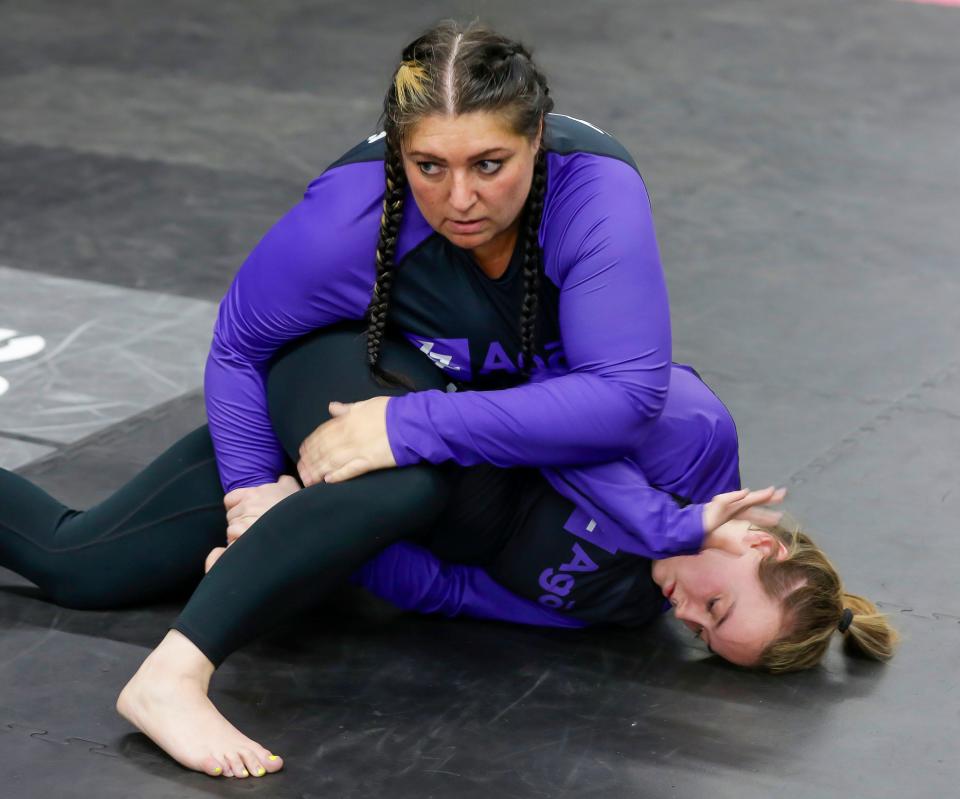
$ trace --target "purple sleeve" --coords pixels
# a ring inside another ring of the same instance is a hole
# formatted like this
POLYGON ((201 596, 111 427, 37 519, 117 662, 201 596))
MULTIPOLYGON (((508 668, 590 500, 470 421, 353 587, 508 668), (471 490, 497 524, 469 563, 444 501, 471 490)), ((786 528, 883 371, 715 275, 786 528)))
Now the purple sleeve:
POLYGON ((349 165, 331 170, 312 183, 303 200, 278 221, 248 257, 220 305, 206 367, 204 385, 209 426, 225 491, 275 481, 283 466, 284 456, 271 426, 266 407, 265 377, 270 358, 284 343, 339 320, 363 318, 374 279, 374 254, 383 180, 382 162, 349 165))
POLYGON ((445 563, 423 548, 409 542, 399 542, 390 546, 354 573, 350 582, 362 586, 383 599, 404 610, 427 614, 440 614, 450 617, 462 616, 540 626, 578 628, 586 626, 585 622, 515 595, 494 581, 482 568, 445 563))
POLYGON ((574 467, 544 468, 540 470, 554 489, 591 517, 588 529, 576 533, 609 552, 625 552, 656 560, 675 555, 696 554, 701 548, 704 535, 703 519, 704 503, 693 503, 681 508, 669 493, 650 486, 641 468, 628 457, 613 462, 574 467))
POLYGON ((388 438, 398 465, 407 465, 424 460, 435 463, 451 459, 463 466, 485 461, 500 466, 606 462, 634 451, 662 409, 668 390, 671 356, 668 302, 647 194, 639 174, 622 161, 583 154, 562 157, 550 154, 548 192, 541 231, 546 277, 559 286, 559 325, 569 370, 562 374, 534 372, 531 382, 504 390, 448 393, 432 390, 391 398, 387 406, 388 438))
POLYGON ((608 463, 540 469, 556 491, 575 503, 584 514, 580 529, 573 531, 611 552, 622 551, 654 559, 699 552, 704 537, 703 514, 705 504, 716 495, 740 488, 737 430, 730 413, 719 399, 688 366, 673 365, 670 391, 666 406, 643 445, 633 455, 608 463), (693 503, 681 508, 672 495, 688 498, 693 503))

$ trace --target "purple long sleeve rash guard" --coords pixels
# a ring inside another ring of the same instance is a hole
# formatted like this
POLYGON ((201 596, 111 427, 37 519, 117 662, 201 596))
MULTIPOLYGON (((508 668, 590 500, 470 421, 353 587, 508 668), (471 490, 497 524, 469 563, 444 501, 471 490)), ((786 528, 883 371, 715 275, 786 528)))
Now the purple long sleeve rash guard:
MULTIPOLYGON (((587 151, 549 152, 547 158, 548 185, 539 236, 547 279, 558 289, 559 330, 566 366, 537 381, 497 391, 421 392, 391 399, 387 412, 388 439, 399 465, 452 459, 463 466, 484 461, 503 466, 604 462, 630 453, 642 440, 648 426, 661 412, 668 388, 671 350, 668 303, 648 198, 641 177, 624 151, 622 158, 587 151)), ((371 295, 384 182, 382 160, 356 160, 334 165, 309 186, 304 199, 271 229, 242 266, 220 307, 205 377, 208 417, 225 490, 275 481, 284 457, 270 426, 265 399, 265 373, 270 358, 284 343, 340 320, 362 318, 371 295)), ((408 255, 435 234, 408 195, 395 258, 401 273, 408 255)), ((609 150, 616 150, 613 138, 564 117, 564 126, 583 129, 609 150)), ((552 140, 563 142, 562 129, 552 140)), ((562 124, 552 118, 548 129, 562 124)))
MULTIPOLYGON (((667 297, 646 189, 632 159, 613 138, 585 123, 551 113, 547 127, 547 190, 538 238, 544 253, 545 276, 555 289, 556 307, 544 309, 556 319, 561 352, 543 352, 545 368, 534 371, 531 382, 493 391, 419 392, 391 399, 387 408, 387 434, 398 465, 453 460, 462 466, 485 461, 502 466, 539 465, 554 488, 594 517, 602 513, 607 546, 653 557, 698 550, 702 541, 702 506, 677 507, 670 496, 654 489, 636 457, 663 409, 669 386, 671 345, 667 297)), ((221 304, 205 377, 208 418, 225 490, 275 481, 285 461, 266 414, 265 378, 270 359, 284 343, 340 320, 363 318, 371 293, 384 183, 382 152, 373 136, 311 183, 303 199, 269 231, 245 262, 221 304)), ((452 247, 429 227, 408 193, 395 256, 399 278, 423 252, 449 253, 452 247)), ((462 330, 440 331, 448 342, 461 341, 462 330)))

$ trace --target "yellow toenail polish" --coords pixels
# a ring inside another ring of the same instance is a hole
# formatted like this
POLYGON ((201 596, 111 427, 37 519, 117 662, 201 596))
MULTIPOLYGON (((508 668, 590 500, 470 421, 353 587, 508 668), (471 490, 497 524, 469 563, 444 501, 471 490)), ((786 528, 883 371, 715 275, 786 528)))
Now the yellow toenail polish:
POLYGON ((278 760, 279 758, 279 756, 275 755, 270 755, 268 759, 272 761, 278 760))
POLYGON ((256 774, 258 777, 262 776, 266 773, 266 769, 265 768, 261 766, 258 770, 256 774))
POLYGON ((213 773, 216 775, 220 775, 222 772, 222 768, 220 767, 216 767, 213 773))
POLYGON ((245 769, 243 769, 241 773, 243 777, 248 777, 249 775, 248 771, 245 769))

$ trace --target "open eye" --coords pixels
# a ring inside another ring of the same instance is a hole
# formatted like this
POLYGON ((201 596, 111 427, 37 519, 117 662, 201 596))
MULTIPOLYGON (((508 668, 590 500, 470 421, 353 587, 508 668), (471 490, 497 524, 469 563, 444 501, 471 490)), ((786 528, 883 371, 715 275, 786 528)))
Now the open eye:
POLYGON ((476 165, 482 174, 489 175, 495 174, 502 167, 503 161, 501 160, 485 159, 478 162, 476 165))
POLYGON ((429 176, 434 176, 439 174, 439 167, 436 163, 427 161, 419 161, 417 164, 422 174, 429 176))

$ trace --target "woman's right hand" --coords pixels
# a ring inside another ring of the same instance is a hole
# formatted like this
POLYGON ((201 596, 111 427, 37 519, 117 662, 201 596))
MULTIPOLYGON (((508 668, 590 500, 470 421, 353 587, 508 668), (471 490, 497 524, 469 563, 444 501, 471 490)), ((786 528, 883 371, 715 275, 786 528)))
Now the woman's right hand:
POLYGON ((301 489, 296 479, 288 475, 282 475, 277 482, 269 483, 254 487, 235 489, 224 496, 224 504, 227 510, 227 536, 228 546, 238 538, 264 514, 277 503, 301 489))
POLYGON ((746 489, 717 495, 705 505, 703 513, 704 537, 702 548, 718 548, 738 553, 741 535, 734 536, 737 540, 732 542, 728 539, 726 530, 722 529, 727 522, 736 519, 745 520, 760 526, 769 527, 777 524, 783 516, 782 512, 770 510, 760 506, 781 503, 786 495, 786 489, 771 486, 761 490, 753 491, 746 489))

